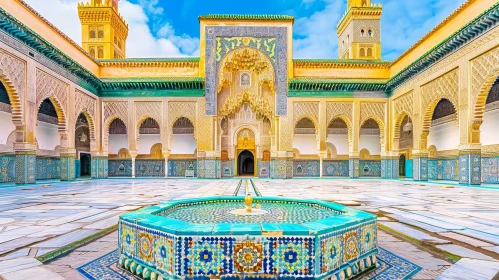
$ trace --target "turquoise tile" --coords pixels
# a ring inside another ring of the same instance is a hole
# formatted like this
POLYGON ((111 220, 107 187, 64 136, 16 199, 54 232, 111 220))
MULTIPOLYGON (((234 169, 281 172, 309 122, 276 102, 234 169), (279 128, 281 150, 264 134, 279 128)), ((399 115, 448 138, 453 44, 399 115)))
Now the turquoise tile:
POLYGON ((296 224, 279 224, 279 225, 283 231, 283 234, 286 235, 310 235, 309 228, 296 224))
POLYGON ((281 232, 282 230, 282 229, 278 224, 270 223, 262 223, 261 226, 262 232, 281 232))
POLYGON ((214 224, 191 224, 187 226, 178 230, 178 232, 182 235, 211 235, 214 227, 214 224))
POLYGON ((216 224, 214 228, 213 229, 213 234, 218 235, 230 235, 231 233, 231 224, 225 223, 221 224, 216 224))
POLYGON ((327 225, 322 223, 314 222, 309 222, 307 223, 303 223, 302 225, 308 228, 312 231, 313 231, 315 235, 327 233, 333 231, 333 227, 327 225))
POLYGON ((146 213, 139 213, 131 212, 133 213, 129 213, 121 215, 120 215, 119 219, 122 220, 133 223, 135 223, 135 221, 152 217, 153 215, 146 213))
POLYGON ((233 235, 261 235, 261 225, 259 224, 249 224, 237 223, 233 223, 235 224, 231 224, 231 231, 233 235))

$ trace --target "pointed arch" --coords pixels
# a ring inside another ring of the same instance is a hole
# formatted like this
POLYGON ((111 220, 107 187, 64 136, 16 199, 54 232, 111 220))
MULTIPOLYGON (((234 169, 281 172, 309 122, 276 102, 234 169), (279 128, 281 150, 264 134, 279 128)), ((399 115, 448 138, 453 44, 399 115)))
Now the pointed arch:
POLYGON ((4 74, 3 70, 0 69, 0 81, 6 89, 11 105, 12 121, 16 127, 24 127, 23 118, 23 112, 21 100, 17 90, 15 86, 8 76, 4 74))
POLYGON ((103 146, 105 151, 108 151, 109 149, 108 143, 109 144, 110 127, 113 122, 118 119, 119 120, 122 122, 127 130, 127 134, 128 133, 128 129, 126 126, 126 122, 119 116, 116 115, 109 117, 104 124, 104 125, 103 146))
POLYGON ((293 134, 294 136, 294 131, 297 125, 301 120, 305 119, 309 119, 313 124, 315 128, 315 134, 317 135, 319 131, 319 127, 318 122, 313 116, 309 115, 302 115, 298 117, 297 117, 294 123, 293 128, 293 134))
POLYGON ((81 114, 83 114, 87 120, 88 122, 90 134, 90 138, 91 140, 95 140, 95 136, 96 134, 95 129, 95 125, 93 117, 91 115, 85 107, 77 116, 78 116, 81 114))
POLYGON ((447 100, 451 103, 454 108, 457 116, 458 114, 458 108, 455 103, 451 99, 444 97, 438 97, 431 102, 425 112, 422 122, 422 130, 420 138, 420 149, 422 150, 426 150, 427 148, 428 135, 431 127, 433 114, 439 102, 443 100, 447 100))
POLYGON ((353 139, 352 136, 352 126, 350 120, 344 115, 337 115, 335 116, 334 116, 330 119, 326 128, 326 136, 328 135, 327 131, 332 122, 337 119, 340 119, 345 122, 346 126, 347 124, 348 138, 349 144, 351 144, 353 139))
POLYGON ((58 130, 60 133, 67 132, 67 120, 65 112, 63 106, 58 99, 53 93, 46 97, 42 99, 41 97, 37 107, 37 112, 38 112, 44 100, 49 99, 56 111, 58 120, 58 130))
POLYGON ((402 111, 396 116, 394 124, 394 129, 393 133, 394 137, 392 137, 396 139, 400 138, 400 133, 401 125, 406 116, 412 121, 412 116, 411 118, 410 114, 405 111, 402 111))
POLYGON ((470 142, 474 144, 479 144, 481 140, 480 139, 480 128, 483 122, 484 112, 485 114, 485 108, 488 96, 493 87, 499 80, 499 69, 494 71, 493 75, 486 79, 483 83, 477 96, 475 105, 473 111, 473 117, 472 122, 470 128, 470 142))
MULTIPOLYGON (((380 130, 380 143, 382 147, 382 151, 383 151, 383 147, 385 144, 385 140, 384 131, 385 129, 383 121, 379 118, 374 116, 370 116, 366 117, 359 127, 362 128, 362 127, 367 121, 371 119, 375 121, 378 125, 380 130)), ((359 131, 360 133, 360 128, 359 131)))

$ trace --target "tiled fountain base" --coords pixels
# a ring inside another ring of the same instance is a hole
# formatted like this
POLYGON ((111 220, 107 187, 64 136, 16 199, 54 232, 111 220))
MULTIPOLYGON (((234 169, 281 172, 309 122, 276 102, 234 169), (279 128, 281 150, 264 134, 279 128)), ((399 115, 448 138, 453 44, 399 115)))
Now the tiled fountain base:
MULTIPOLYGON (((363 279, 383 279, 387 280, 396 279, 408 279, 423 269, 421 267, 405 259, 382 248, 380 248, 377 259, 378 264, 375 270, 372 271, 363 277, 363 279)), ((103 279, 140 279, 128 271, 120 267, 118 263, 120 256, 119 251, 116 250, 90 262, 78 268, 77 270, 88 279, 94 280, 103 279)))

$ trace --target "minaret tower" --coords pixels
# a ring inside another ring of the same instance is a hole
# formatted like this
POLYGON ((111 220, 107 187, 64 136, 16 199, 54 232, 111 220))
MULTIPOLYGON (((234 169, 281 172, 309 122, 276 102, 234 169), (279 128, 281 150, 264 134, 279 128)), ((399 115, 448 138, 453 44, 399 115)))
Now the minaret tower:
POLYGON ((380 21, 382 13, 382 4, 372 4, 370 0, 348 0, 347 10, 337 26, 337 32, 339 40, 338 49, 340 59, 381 60, 381 46, 380 21))
POLYGON ((118 12, 118 0, 90 0, 90 3, 78 3, 78 14, 81 22, 82 30, 82 48, 90 54, 94 59, 122 59, 126 58, 126 40, 128 36, 128 26, 118 12))

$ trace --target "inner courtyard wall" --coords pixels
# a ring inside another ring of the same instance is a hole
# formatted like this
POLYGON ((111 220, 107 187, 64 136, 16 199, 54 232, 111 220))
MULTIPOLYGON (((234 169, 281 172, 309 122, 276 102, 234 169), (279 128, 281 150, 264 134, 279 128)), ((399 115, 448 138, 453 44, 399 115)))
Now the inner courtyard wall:
MULTIPOLYGON (((473 184, 486 183, 499 183, 499 142, 493 132, 497 130, 499 116, 497 110, 485 109, 484 97, 499 74, 499 28, 493 28, 448 55, 395 88, 389 94, 372 92, 349 92, 349 97, 338 97, 336 92, 326 92, 323 97, 286 95, 286 114, 278 114, 274 85, 279 78, 267 76, 266 85, 252 85, 253 97, 265 96, 273 114, 266 130, 264 121, 252 117, 242 124, 230 123, 232 132, 252 131, 250 150, 255 160, 255 176, 277 178, 308 177, 370 177, 399 178, 400 155, 405 156, 406 176, 416 180, 439 179, 473 184), (432 115, 438 102, 444 98, 451 102, 457 113, 454 121, 432 126, 432 115), (401 124, 404 116, 410 116, 413 136, 412 146, 399 148, 401 124), (296 123, 305 117, 314 122, 315 134, 295 134, 296 123), (348 129, 342 135, 330 135, 327 128, 334 118, 345 120, 348 129), (361 127, 368 120, 374 120, 379 125, 379 135, 363 135, 361 127)), ((92 178, 104 178, 111 174, 118 176, 197 176, 203 178, 237 177, 238 154, 244 149, 238 149, 237 134, 223 135, 221 115, 206 115, 207 96, 152 97, 158 92, 151 90, 141 97, 99 97, 79 84, 74 74, 2 32, 0 38, 0 79, 10 92, 15 91, 19 104, 11 100, 11 105, 0 113, 0 124, 6 124, 0 133, 1 167, 10 170, 0 179, 5 182, 32 183, 37 179, 58 178, 65 181, 74 179, 81 155, 74 143, 83 136, 76 133, 76 121, 81 112, 88 118, 90 149, 92 160, 92 178), (39 106, 48 97, 56 109, 58 123, 53 125, 37 121, 39 106), (173 135, 173 124, 180 118, 188 118, 194 126, 194 135, 173 135), (159 122, 159 135, 139 135, 140 124, 149 117, 159 122), (109 124, 118 117, 127 126, 127 135, 109 135, 109 124), (16 161, 31 162, 28 172, 12 168, 16 161), (55 166, 49 170, 42 169, 47 165, 55 166)), ((418 58, 425 47, 435 46, 445 33, 456 29, 457 21, 461 25, 491 1, 469 1, 440 27, 393 63, 321 62, 293 60, 291 51, 285 54, 287 69, 286 78, 349 80, 353 78, 385 82, 418 58)), ((203 77, 207 66, 203 50, 199 60, 179 61, 146 61, 134 60, 98 62, 86 59, 78 48, 66 51, 101 78, 156 78, 203 77)), ((243 93, 236 87, 237 91, 221 88, 217 111, 232 97, 243 93)), ((37 29, 41 35, 56 43, 65 39, 49 32, 50 26, 37 29)), ((292 41, 291 22, 277 22, 269 25, 287 28, 286 39, 290 50, 292 41)), ((41 19, 17 11, 13 14, 25 20, 30 27, 41 19)), ((209 21, 201 24, 202 33, 208 25, 223 26, 220 22, 209 21)), ((236 25, 263 25, 259 22, 240 21, 236 25)), ((76 48, 67 40, 62 48, 76 48)), ((248 114, 259 115, 263 106, 248 114)), ((203 38, 201 44, 204 49, 206 43, 203 38)), ((231 79, 220 80, 229 84, 231 79)), ((251 103, 250 97, 243 102, 251 103)))

